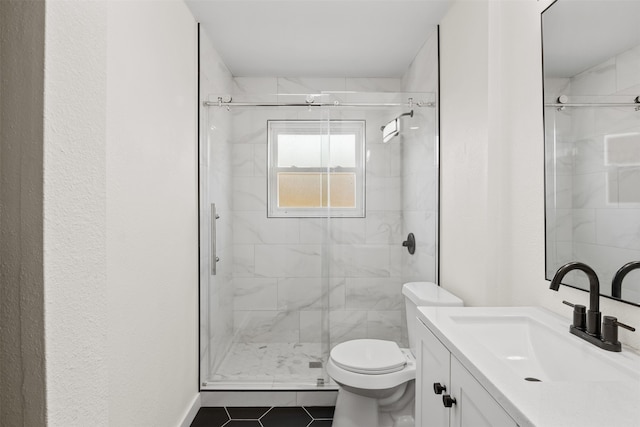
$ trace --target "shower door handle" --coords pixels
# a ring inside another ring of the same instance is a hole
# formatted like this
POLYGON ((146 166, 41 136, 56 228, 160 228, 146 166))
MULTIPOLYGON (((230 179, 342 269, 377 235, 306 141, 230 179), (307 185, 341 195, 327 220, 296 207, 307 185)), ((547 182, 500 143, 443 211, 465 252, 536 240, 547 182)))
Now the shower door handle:
POLYGON ((211 205, 211 266, 211 275, 216 275, 217 271, 217 262, 219 262, 219 258, 216 253, 216 249, 217 231, 216 232, 217 221, 220 217, 216 212, 216 207, 214 202, 211 205))

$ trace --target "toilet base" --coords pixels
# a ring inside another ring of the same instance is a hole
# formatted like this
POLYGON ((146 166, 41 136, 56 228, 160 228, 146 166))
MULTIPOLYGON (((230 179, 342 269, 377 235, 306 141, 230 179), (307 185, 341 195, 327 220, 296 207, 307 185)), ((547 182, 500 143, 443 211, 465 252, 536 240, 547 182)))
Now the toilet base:
POLYGON ((334 414, 332 427, 414 427, 415 380, 398 386, 400 389, 377 390, 378 396, 371 396, 369 389, 366 394, 361 390, 351 388, 340 385, 334 414), (402 394, 397 398, 398 390, 402 394), (394 401, 389 401, 391 396, 394 401))

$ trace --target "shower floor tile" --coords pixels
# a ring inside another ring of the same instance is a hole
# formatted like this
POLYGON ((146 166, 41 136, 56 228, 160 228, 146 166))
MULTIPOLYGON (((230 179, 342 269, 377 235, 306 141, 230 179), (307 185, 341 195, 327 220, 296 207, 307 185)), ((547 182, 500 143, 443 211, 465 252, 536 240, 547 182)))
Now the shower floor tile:
POLYGON ((317 379, 323 377, 323 369, 309 366, 310 362, 322 363, 321 345, 316 343, 234 343, 211 380, 215 382, 240 382, 263 383, 305 383, 316 384, 317 379))

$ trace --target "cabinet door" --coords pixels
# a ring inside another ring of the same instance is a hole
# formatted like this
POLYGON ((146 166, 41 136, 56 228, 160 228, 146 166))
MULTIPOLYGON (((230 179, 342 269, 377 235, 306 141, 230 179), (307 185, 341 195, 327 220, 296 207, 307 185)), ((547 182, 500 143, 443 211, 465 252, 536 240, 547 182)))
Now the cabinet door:
POLYGON ((469 372, 463 366, 453 355, 451 358, 451 396, 456 399, 456 403, 453 405, 451 413, 451 426, 460 427, 517 427, 516 423, 469 372))
POLYGON ((443 394, 449 393, 450 352, 446 348, 429 330, 420 320, 415 319, 418 324, 418 332, 417 337, 419 341, 416 355, 417 363, 416 394, 416 427, 449 427, 449 409, 445 408, 442 401, 442 395, 434 394, 434 384, 438 383, 447 388, 443 394))

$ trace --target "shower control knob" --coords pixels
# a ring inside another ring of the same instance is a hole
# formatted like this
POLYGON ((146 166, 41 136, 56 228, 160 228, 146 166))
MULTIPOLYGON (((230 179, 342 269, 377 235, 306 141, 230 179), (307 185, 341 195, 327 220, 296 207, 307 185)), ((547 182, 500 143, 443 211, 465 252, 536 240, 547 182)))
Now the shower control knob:
POLYGON ((434 383, 433 386, 433 390, 435 394, 439 395, 446 391, 446 386, 443 385, 439 383, 434 383))
POLYGON ((454 405, 456 404, 456 399, 453 397, 447 394, 445 395, 443 395, 443 405, 448 408, 450 408, 454 405))

